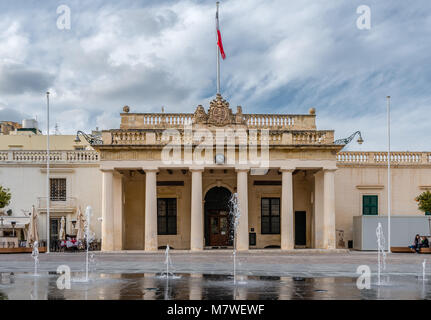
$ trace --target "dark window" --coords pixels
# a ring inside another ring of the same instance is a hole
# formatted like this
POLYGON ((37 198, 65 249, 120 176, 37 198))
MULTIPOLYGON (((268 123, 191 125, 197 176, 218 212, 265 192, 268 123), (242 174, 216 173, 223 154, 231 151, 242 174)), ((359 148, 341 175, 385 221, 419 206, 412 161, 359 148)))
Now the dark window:
POLYGON ((378 196, 376 195, 363 195, 363 215, 378 215, 378 196))
POLYGON ((66 179, 64 178, 51 178, 50 181, 50 200, 53 201, 66 201, 66 179))
POLYGON ((280 234, 280 198, 261 198, 261 234, 280 234))
POLYGON ((157 203, 157 217, 158 235, 177 235, 177 198, 158 198, 157 203))

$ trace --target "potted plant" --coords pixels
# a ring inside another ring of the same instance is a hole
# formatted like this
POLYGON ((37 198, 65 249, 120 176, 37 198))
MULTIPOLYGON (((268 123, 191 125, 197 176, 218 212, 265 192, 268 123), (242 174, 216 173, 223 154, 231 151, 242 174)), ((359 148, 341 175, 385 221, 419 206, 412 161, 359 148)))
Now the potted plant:
POLYGON ((0 186, 0 214, 3 215, 4 215, 4 208, 10 203, 11 197, 10 189, 0 186))
POLYGON ((425 191, 415 198, 415 199, 418 203, 418 209, 424 212, 425 212, 426 215, 431 215, 431 192, 429 191, 425 191))

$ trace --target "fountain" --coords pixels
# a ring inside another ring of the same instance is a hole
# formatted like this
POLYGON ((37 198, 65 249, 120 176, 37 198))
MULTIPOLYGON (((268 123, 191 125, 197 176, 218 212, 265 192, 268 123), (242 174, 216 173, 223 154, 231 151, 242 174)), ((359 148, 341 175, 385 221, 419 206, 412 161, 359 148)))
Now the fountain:
POLYGON ((91 206, 87 206, 86 209, 86 214, 85 229, 86 249, 86 270, 85 281, 88 282, 88 277, 89 259, 89 246, 92 241, 93 241, 94 237, 90 230, 90 219, 92 214, 92 210, 91 206))
POLYGON ((378 225, 376 231, 377 240, 378 254, 378 284, 380 287, 381 283, 381 271, 386 269, 386 259, 385 244, 385 240, 383 232, 381 223, 378 223, 378 225))
POLYGON ((39 254, 38 245, 38 241, 34 241, 33 245, 33 249, 31 255, 34 260, 34 276, 38 276, 38 265, 39 263, 38 258, 39 254))
POLYGON ((95 235, 90 229, 90 221, 92 213, 92 209, 91 206, 87 206, 85 212, 86 218, 84 222, 84 226, 85 230, 84 234, 86 246, 86 250, 85 271, 85 278, 74 278, 73 281, 76 282, 88 282, 89 280, 88 273, 89 275, 89 247, 91 243, 94 239, 95 235))
POLYGON ((424 261, 422 263, 422 279, 424 283, 426 279, 426 277, 425 279, 426 267, 426 259, 424 259, 424 261))
POLYGON ((90 256, 90 262, 89 260, 90 268, 90 272, 95 272, 96 270, 96 260, 95 255, 93 252, 90 256))
POLYGON ((169 245, 167 245, 165 251, 165 261, 166 271, 161 273, 161 277, 164 278, 170 278, 168 277, 174 278, 175 276, 171 270, 170 272, 170 267, 172 267, 172 262, 169 253, 170 249, 169 245))
POLYGON ((235 286, 237 282, 236 279, 236 246, 237 230, 239 223, 240 214, 240 210, 238 198, 238 194, 234 193, 229 201, 230 205, 230 214, 232 218, 233 234, 233 274, 234 284, 235 286))

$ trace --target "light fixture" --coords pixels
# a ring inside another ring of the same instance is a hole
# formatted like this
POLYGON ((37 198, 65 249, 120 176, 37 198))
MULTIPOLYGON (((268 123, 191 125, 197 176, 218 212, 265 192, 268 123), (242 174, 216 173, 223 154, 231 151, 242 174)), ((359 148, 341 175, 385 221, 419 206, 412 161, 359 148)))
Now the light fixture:
POLYGON ((15 231, 16 221, 11 221, 11 223, 13 230, 13 237, 15 237, 15 231))
POLYGON ((357 143, 361 145, 364 141, 361 135, 361 133, 360 131, 356 131, 348 137, 343 139, 339 139, 335 141, 334 140, 334 144, 339 145, 346 145, 351 142, 356 135, 358 135, 357 143))

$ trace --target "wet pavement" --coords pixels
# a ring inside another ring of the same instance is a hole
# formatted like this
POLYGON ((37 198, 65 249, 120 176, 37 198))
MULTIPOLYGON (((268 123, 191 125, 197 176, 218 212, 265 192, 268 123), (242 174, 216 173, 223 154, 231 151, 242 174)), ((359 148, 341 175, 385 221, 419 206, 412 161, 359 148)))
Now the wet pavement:
POLYGON ((412 276, 391 276, 379 287, 374 278, 370 289, 359 290, 356 285, 356 278, 341 277, 304 278, 257 276, 238 276, 236 286, 231 275, 177 274, 176 279, 166 279, 152 273, 138 274, 91 274, 89 282, 82 282, 82 274, 76 273, 72 274, 71 288, 60 290, 57 285, 59 275, 42 273, 38 277, 30 273, 2 273, 0 280, 0 299, 21 300, 130 300, 138 299, 149 300, 249 300, 302 300, 317 299, 321 300, 330 299, 352 300, 363 299, 431 299, 431 283, 412 276))
MULTIPOLYGON (((228 251, 190 253, 172 250, 171 254, 172 270, 178 277, 165 279, 159 275, 164 269, 164 251, 153 253, 140 253, 136 252, 113 254, 95 252, 90 255, 89 282, 82 282, 86 256, 82 253, 59 253, 43 254, 39 256, 38 277, 33 275, 33 260, 29 254, 0 255, 0 299, 116 299, 174 299, 179 300, 198 299, 237 299, 280 300, 297 299, 431 299, 431 281, 422 281, 422 261, 429 258, 425 255, 407 254, 390 254, 386 260, 387 268, 382 277, 384 281, 383 285, 377 286, 377 253, 350 252, 340 253, 287 254, 278 250, 259 252, 241 252, 238 256, 238 273, 236 286, 233 281, 232 254, 228 251), (359 290, 356 285, 358 275, 356 271, 359 265, 368 265, 372 271, 371 288, 359 290), (58 265, 67 265, 72 271, 71 289, 58 289, 57 282, 60 276, 56 272, 58 265)), ((427 263, 426 279, 431 279, 431 263, 427 263)))

